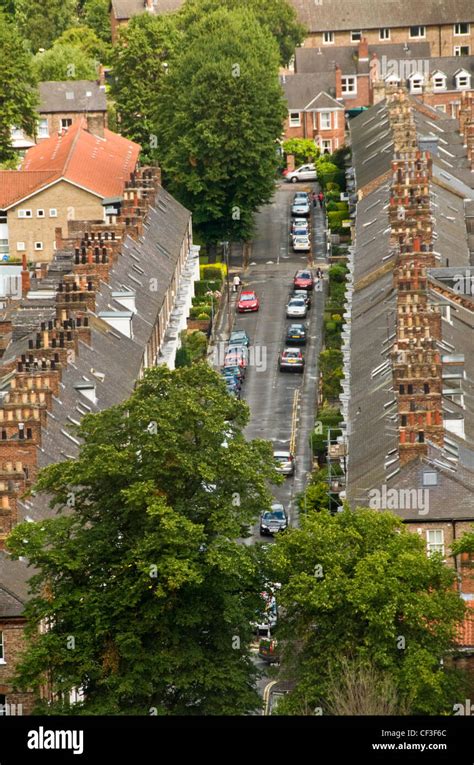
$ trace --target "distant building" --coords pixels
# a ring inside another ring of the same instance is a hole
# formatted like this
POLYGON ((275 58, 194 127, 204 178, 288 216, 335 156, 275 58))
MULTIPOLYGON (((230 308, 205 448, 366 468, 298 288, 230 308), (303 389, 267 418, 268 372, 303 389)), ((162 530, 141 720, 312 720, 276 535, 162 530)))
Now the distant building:
POLYGON ((104 221, 106 214, 105 200, 122 196, 126 183, 136 169, 140 149, 139 145, 105 128, 103 137, 94 135, 86 129, 85 120, 78 120, 68 129, 53 135, 28 150, 20 171, 0 171, 0 245, 3 255, 20 258, 25 254, 28 261, 52 261, 56 243, 56 229, 66 232, 69 221, 104 221))
POLYGON ((107 126, 107 107, 105 86, 97 81, 78 80, 76 81, 45 81, 39 83, 40 102, 38 107, 39 117, 37 137, 38 141, 44 140, 68 128, 77 121, 85 119, 87 128, 92 134, 102 137, 107 126))
POLYGON ((126 26, 131 18, 146 12, 158 15, 178 10, 183 4, 185 0, 111 0, 109 7, 112 37, 112 43, 116 42, 120 28, 126 26))

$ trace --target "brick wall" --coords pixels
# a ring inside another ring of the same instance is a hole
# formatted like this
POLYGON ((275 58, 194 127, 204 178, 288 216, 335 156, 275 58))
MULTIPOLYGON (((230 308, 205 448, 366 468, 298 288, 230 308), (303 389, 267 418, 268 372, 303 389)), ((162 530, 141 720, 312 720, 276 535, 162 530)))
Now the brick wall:
MULTIPOLYGON (((72 124, 84 118, 84 111, 72 111, 66 112, 53 112, 55 113, 40 112, 40 118, 48 120, 48 126, 49 136, 41 137, 37 136, 37 143, 40 143, 53 135, 62 131, 62 127, 61 120, 72 120, 72 124)), ((93 111, 87 113, 87 129, 92 133, 101 137, 104 137, 104 130, 107 126, 107 111, 93 111)))
POLYGON ((5 663, 0 663, 0 694, 6 696, 6 702, 10 705, 23 705, 21 711, 23 715, 28 715, 32 713, 34 702, 34 697, 33 693, 18 693, 13 690, 12 679, 21 654, 25 647, 24 628, 25 622, 23 618, 0 619, 0 630, 3 634, 5 663))
POLYGON ((284 140, 288 140, 292 138, 303 138, 316 139, 317 145, 321 145, 322 140, 331 140, 332 144, 332 151, 344 145, 345 139, 345 120, 344 113, 342 110, 331 112, 331 129, 322 129, 321 112, 300 112, 300 127, 289 127, 289 117, 285 120, 284 133, 284 140))

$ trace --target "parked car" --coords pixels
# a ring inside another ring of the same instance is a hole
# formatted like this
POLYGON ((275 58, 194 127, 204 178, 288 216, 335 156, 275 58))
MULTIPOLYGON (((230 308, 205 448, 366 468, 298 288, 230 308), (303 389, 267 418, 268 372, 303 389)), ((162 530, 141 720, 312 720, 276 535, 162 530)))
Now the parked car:
POLYGON ((311 307, 311 300, 312 302, 311 292, 307 290, 295 289, 290 293, 290 298, 300 298, 304 299, 308 309, 308 311, 311 307))
POLYGON ((250 346, 250 338, 245 330, 234 330, 230 336, 228 346, 237 345, 242 345, 248 347, 250 346))
POLYGON ((317 176, 315 165, 311 163, 307 163, 297 168, 293 171, 286 174, 285 179, 286 181, 295 183, 299 181, 316 180, 317 176))
POLYGON ((290 299, 286 307, 286 314, 287 318, 306 318, 307 312, 307 306, 304 298, 297 297, 290 299))
POLYGON ((277 641, 270 637, 262 637, 259 642, 258 655, 261 660, 266 662, 269 664, 275 663, 279 663, 280 659, 277 641))
POLYGON ((285 344, 296 345, 306 345, 307 336, 306 325, 299 323, 292 323, 288 328, 286 334, 285 340, 285 344))
POLYGON ((302 373, 304 370, 304 357, 300 349, 294 348, 285 348, 279 355, 279 371, 292 371, 302 373))
POLYGON ((272 535, 284 530, 288 527, 288 517, 283 505, 280 503, 273 503, 271 506, 271 510, 263 512, 260 519, 260 535, 272 535))
POLYGON ((232 374, 240 379, 241 383, 243 383, 245 376, 245 371, 246 373, 245 367, 241 366, 234 362, 230 361, 224 365, 222 369, 227 372, 231 372, 232 374))
POLYGON ((232 346, 225 352, 224 362, 224 366, 228 366, 232 364, 238 366, 242 366, 246 368, 248 366, 249 358, 248 349, 243 346, 232 346))
POLYGON ((247 290, 249 291, 242 291, 239 298, 237 305, 237 309, 239 313, 250 312, 254 312, 259 310, 259 301, 254 291, 247 290))
POLYGON ((295 233, 296 229, 305 229, 306 233, 308 233, 309 225, 307 218, 296 218, 296 217, 292 219, 291 228, 290 230, 292 235, 295 233))
POLYGON ((273 456, 277 464, 276 471, 284 475, 294 475, 295 469, 295 460, 294 455, 289 451, 285 451, 279 450, 273 452, 273 456))
POLYGON ((230 381, 226 381, 226 384, 227 392, 234 397, 238 399, 242 398, 241 397, 240 388, 236 383, 230 381))
POLYGON ((314 279, 310 270, 304 269, 296 272, 293 282, 295 290, 296 289, 314 290, 314 279))
POLYGON ((309 234, 308 226, 299 226, 294 228, 291 232, 291 240, 294 241, 295 237, 299 236, 310 237, 310 232, 309 234))
POLYGON ((304 200, 297 200, 292 203, 291 212, 292 216, 304 217, 308 217, 310 214, 310 207, 308 202, 304 200))
POLYGON ((308 235, 298 235, 293 237, 293 241, 292 246, 294 252, 309 252, 311 249, 311 245, 310 240, 308 235))
POLYGON ((238 377, 230 368, 224 368, 219 371, 221 375, 224 379, 226 383, 231 382, 237 386, 240 391, 242 384, 242 378, 238 377))

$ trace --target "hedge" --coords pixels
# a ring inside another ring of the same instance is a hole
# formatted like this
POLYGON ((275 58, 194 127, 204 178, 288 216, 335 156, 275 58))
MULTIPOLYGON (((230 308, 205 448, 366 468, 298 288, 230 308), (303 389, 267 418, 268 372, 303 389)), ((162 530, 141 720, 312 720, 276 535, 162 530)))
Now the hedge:
POLYGON ((195 296, 203 296, 206 292, 211 291, 216 291, 221 290, 222 284, 221 280, 214 280, 207 279, 196 281, 194 284, 195 296))
POLYGON ((223 263, 215 263, 211 265, 200 265, 200 280, 219 280, 222 282, 225 277, 226 277, 227 271, 226 265, 223 263))

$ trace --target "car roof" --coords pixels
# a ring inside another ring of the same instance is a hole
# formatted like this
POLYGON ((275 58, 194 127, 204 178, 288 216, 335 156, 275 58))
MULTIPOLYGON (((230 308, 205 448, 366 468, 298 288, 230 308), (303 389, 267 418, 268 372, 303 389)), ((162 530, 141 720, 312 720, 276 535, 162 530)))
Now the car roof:
POLYGON ((246 331, 244 330, 236 330, 232 331, 230 336, 248 336, 246 331))
POLYGON ((286 348, 283 350, 283 354, 287 355, 288 354, 295 354, 302 355, 302 351, 297 348, 289 347, 290 348, 286 348))
POLYGON ((273 456, 287 456, 291 455, 291 452, 288 450, 274 450, 273 454, 275 455, 273 456))
POLYGON ((253 290, 246 290, 241 292, 241 297, 245 295, 255 295, 255 291, 253 290))
POLYGON ((305 325, 301 323, 293 323, 289 325, 288 330, 289 331, 294 328, 305 329, 305 325))

